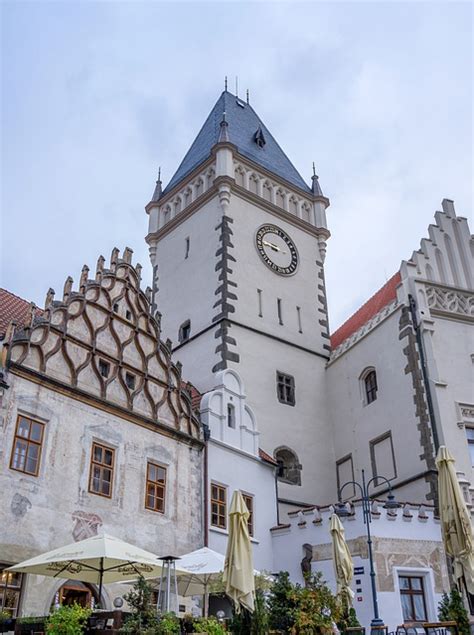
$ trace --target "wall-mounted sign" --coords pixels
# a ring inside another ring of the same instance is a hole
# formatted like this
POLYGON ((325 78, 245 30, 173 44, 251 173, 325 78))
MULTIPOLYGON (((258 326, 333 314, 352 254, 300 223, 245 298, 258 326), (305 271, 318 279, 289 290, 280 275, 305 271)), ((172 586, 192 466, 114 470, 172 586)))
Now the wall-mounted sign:
POLYGON ((365 572, 364 567, 354 567, 354 575, 363 575, 365 572))

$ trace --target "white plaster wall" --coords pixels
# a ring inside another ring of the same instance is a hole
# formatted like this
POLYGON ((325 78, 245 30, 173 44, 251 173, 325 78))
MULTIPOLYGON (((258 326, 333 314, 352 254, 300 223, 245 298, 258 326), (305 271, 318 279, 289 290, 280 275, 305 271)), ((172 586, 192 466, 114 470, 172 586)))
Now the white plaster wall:
MULTIPOLYGON (((357 480, 361 478, 361 470, 365 469, 367 478, 373 477, 370 454, 370 441, 391 430, 398 477, 392 481, 392 485, 427 470, 426 463, 419 458, 422 452, 413 396, 412 378, 410 374, 405 374, 407 359, 403 352, 407 340, 398 340, 401 309, 398 309, 338 358, 331 362, 327 370, 327 382, 331 416, 333 424, 336 461, 352 453, 354 465, 354 474, 357 480), (364 369, 371 366, 376 369, 378 390, 376 400, 364 406, 360 376, 364 369)), ((415 502, 423 501, 428 490, 423 480, 397 489, 397 495, 415 502)))
POLYGON ((158 266, 158 294, 156 300, 158 308, 162 314, 162 339, 171 338, 175 347, 178 342, 178 328, 186 319, 191 319, 191 336, 207 326, 216 310, 212 308, 216 300, 214 292, 217 287, 217 274, 215 270, 216 259, 215 253, 220 245, 218 241, 219 233, 214 229, 220 220, 221 213, 216 197, 201 206, 199 210, 158 241, 155 262, 158 266), (185 238, 190 237, 190 249, 188 258, 185 258, 185 238))
POLYGON ((228 532, 210 526, 210 482, 214 481, 227 487, 228 505, 230 505, 232 494, 237 489, 254 496, 254 536, 252 540, 254 567, 258 570, 271 571, 273 562, 272 543, 270 532, 270 528, 277 524, 274 468, 251 454, 242 453, 233 447, 211 440, 208 447, 209 469, 209 547, 225 555, 227 546, 228 532))
MULTIPOLYGON (((304 554, 303 544, 311 544, 315 551, 323 545, 330 545, 331 539, 329 528, 330 510, 322 513, 322 522, 315 524, 314 519, 320 516, 308 511, 303 514, 290 514, 289 527, 272 532, 274 555, 273 571, 288 571, 293 582, 304 583, 300 564, 304 554)), ((412 556, 410 564, 402 566, 391 566, 390 572, 384 570, 376 571, 377 575, 389 573, 393 576, 394 584, 394 592, 378 591, 379 614, 391 630, 403 622, 398 583, 398 572, 426 575, 425 588, 428 615, 429 619, 436 619, 436 610, 441 597, 435 590, 432 570, 423 563, 412 556)), ((442 544, 439 522, 433 519, 432 511, 425 512, 428 520, 420 521, 417 510, 412 510, 413 518, 408 521, 404 520, 400 509, 395 520, 389 520, 384 510, 380 508, 381 516, 371 522, 371 532, 374 539, 374 546, 377 550, 376 538, 394 538, 407 541, 422 540, 430 547, 438 547, 442 544)), ((373 616, 373 608, 370 579, 369 560, 357 555, 353 557, 354 567, 364 567, 364 574, 354 575, 351 586, 355 594, 354 605, 359 619, 364 626, 368 627, 373 616)), ((345 531, 345 540, 360 539, 365 542, 366 532, 359 507, 356 515, 342 520, 345 531)), ((327 559, 313 560, 312 571, 321 571, 330 588, 335 592, 336 586, 333 564, 329 549, 327 559)), ((442 563, 443 584, 447 585, 445 565, 442 563)))
POLYGON ((295 451, 302 466, 301 486, 279 483, 279 497, 309 503, 324 503, 336 499, 336 488, 332 432, 329 423, 325 377, 325 360, 272 339, 238 327, 233 327, 232 334, 236 339, 241 357, 239 364, 229 363, 230 367, 238 370, 245 383, 248 401, 251 405, 256 416, 260 433, 260 447, 271 455, 278 446, 287 446, 295 451), (276 370, 295 376, 295 406, 280 403, 277 396, 276 381, 276 370))
MULTIPOLYGON (((203 545, 202 516, 202 450, 120 418, 18 377, 10 373, 8 380, 10 387, 5 393, 0 448, 0 507, 3 511, 0 521, 0 552, 2 561, 14 563, 74 541, 72 531, 77 523, 73 515, 77 512, 97 514, 102 521, 101 530, 158 554, 166 552, 182 554, 203 545), (46 422, 39 476, 35 477, 9 469, 11 451, 18 412, 46 422), (115 448, 115 464, 112 499, 88 493, 91 447, 93 439, 115 448), (144 503, 147 459, 167 465, 166 512, 162 514, 144 509, 144 503)), ((40 582, 29 582, 23 604, 23 614, 44 613, 60 584, 50 578, 40 582)))

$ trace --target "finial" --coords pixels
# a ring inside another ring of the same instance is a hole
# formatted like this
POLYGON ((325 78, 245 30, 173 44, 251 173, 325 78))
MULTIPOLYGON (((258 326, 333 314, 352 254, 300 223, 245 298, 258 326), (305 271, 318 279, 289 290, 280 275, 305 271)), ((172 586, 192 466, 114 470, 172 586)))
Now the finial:
POLYGON ((223 111, 222 119, 220 125, 220 131, 218 141, 218 143, 228 142, 230 139, 229 140, 228 129, 228 124, 226 120, 226 113, 227 112, 223 111))
POLYGON ((246 101, 248 105, 249 103, 249 89, 247 89, 246 92, 246 101))
POLYGON ((225 77, 225 89, 226 93, 228 89, 228 80, 226 75, 225 77))
POLYGON ((236 76, 235 78, 236 94, 237 99, 238 97, 238 76, 236 76))
POLYGON ((316 173, 315 164, 313 161, 313 163, 312 187, 313 195, 316 196, 324 196, 318 179, 319 179, 318 175, 316 173))
POLYGON ((114 247, 112 250, 111 254, 110 261, 111 268, 114 268, 118 262, 119 254, 120 253, 118 248, 114 247))
POLYGON ((125 263, 130 264, 132 263, 132 259, 133 251, 131 248, 127 247, 126 247, 123 253, 123 260, 125 263))
POLYGON ((45 309, 48 309, 52 304, 54 300, 55 293, 54 289, 50 288, 49 288, 46 296, 45 303, 45 309))
POLYGON ((161 170, 161 166, 159 166, 157 179, 154 192, 152 196, 152 202, 156 202, 161 197, 162 191, 161 170))
POLYGON ((81 293, 84 293, 85 291, 88 278, 89 268, 87 265, 84 265, 82 269, 81 274, 79 285, 79 289, 81 293))
POLYGON ((68 276, 65 282, 63 290, 63 301, 67 300, 72 290, 73 280, 71 276, 68 276))
POLYGON ((318 178, 316 174, 315 166, 315 162, 314 161, 312 165, 313 167, 313 177, 314 177, 318 178))

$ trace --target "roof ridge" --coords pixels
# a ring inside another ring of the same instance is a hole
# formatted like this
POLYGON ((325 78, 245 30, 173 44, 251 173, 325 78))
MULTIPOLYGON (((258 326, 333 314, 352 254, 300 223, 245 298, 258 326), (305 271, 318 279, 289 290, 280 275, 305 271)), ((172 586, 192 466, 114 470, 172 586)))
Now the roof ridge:
POLYGON ((34 303, 37 308, 41 308, 32 301, 30 300, 28 300, 2 287, 0 287, 0 292, 2 291, 20 300, 29 304, 30 304, 34 303))

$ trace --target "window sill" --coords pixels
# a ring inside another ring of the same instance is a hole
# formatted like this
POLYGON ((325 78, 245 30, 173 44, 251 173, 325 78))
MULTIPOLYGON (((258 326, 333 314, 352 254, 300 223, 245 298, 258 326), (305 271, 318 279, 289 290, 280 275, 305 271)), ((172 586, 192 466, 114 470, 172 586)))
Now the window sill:
MULTIPOLYGON (((228 536, 229 534, 228 530, 225 530, 217 527, 211 526, 210 525, 209 530, 210 531, 221 535, 228 536)), ((253 537, 249 538, 253 544, 260 544, 260 541, 253 537)))

